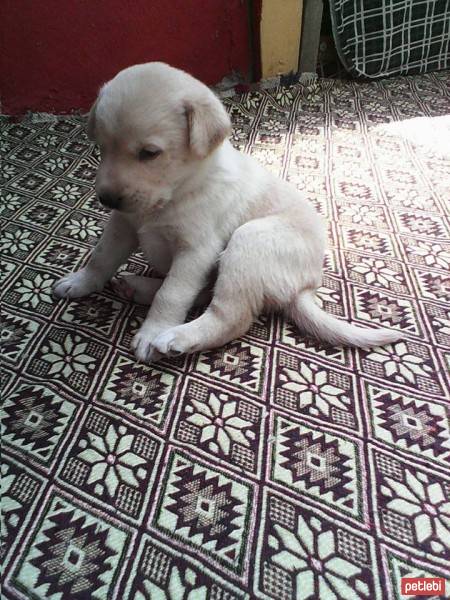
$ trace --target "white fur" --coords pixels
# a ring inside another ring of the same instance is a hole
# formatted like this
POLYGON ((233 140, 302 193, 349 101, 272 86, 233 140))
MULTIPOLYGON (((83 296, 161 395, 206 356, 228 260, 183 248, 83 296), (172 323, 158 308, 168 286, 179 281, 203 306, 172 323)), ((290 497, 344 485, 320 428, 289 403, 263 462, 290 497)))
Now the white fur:
POLYGON ((334 344, 342 343, 364 347, 394 342, 402 336, 399 332, 386 329, 362 329, 326 314, 314 301, 315 291, 320 285, 325 244, 324 225, 312 206, 292 186, 276 178, 251 158, 235 150, 226 138, 230 130, 229 119, 221 103, 208 88, 185 73, 160 63, 150 63, 125 69, 103 87, 91 112, 88 129, 100 147, 102 157, 96 180, 96 192, 122 199, 120 210, 113 210, 102 237, 85 268, 62 279, 55 287, 55 294, 64 297, 78 297, 101 289, 138 244, 154 267, 167 277, 161 282, 129 279, 125 286, 139 301, 152 305, 132 344, 137 358, 148 363, 163 354, 180 354, 219 346, 245 333, 255 318, 265 307, 282 309, 304 330, 334 344), (212 300, 203 315, 186 324, 185 317, 217 267, 218 273, 212 300), (139 160, 142 148, 162 151, 153 160, 139 160))

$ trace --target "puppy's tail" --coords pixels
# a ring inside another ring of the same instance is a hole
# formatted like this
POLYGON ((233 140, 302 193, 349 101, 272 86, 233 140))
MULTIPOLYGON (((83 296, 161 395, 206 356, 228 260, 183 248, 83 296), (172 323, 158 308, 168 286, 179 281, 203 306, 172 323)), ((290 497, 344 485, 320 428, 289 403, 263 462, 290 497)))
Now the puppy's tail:
POLYGON ((320 339, 335 345, 347 345, 368 348, 393 343, 404 337, 401 332, 393 331, 385 328, 371 329, 361 328, 338 319, 328 314, 316 304, 314 291, 306 290, 299 293, 291 308, 291 316, 299 328, 320 339))

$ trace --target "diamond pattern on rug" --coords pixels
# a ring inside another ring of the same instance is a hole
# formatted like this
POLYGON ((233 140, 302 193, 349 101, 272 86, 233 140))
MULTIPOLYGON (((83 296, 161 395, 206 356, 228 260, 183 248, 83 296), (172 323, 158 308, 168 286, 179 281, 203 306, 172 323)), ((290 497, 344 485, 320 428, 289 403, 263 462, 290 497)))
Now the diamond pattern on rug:
POLYGON ((438 460, 446 465, 450 456, 450 426, 448 420, 448 410, 445 403, 442 404, 417 398, 408 394, 404 395, 395 391, 367 383, 367 394, 370 404, 371 422, 375 438, 395 448, 401 448, 425 457, 438 460))
POLYGON ((32 543, 24 552, 13 576, 18 588, 32 597, 59 598, 105 598, 111 593, 128 537, 126 533, 113 525, 104 523, 62 498, 55 495, 45 507, 45 512, 32 535, 32 543))
MULTIPOLYGON (((2 593, 7 600, 48 599, 146 600, 156 598, 192 600, 331 600, 400 600, 400 577, 446 576, 450 570, 449 398, 450 346, 450 228, 446 211, 450 187, 450 72, 364 83, 320 80, 308 86, 298 83, 246 92, 223 99, 234 124, 232 143, 296 186, 328 221, 328 248, 319 300, 331 315, 369 327, 383 326, 405 332, 406 338, 390 346, 365 350, 331 347, 307 337, 280 314, 262 314, 245 335, 222 348, 145 365, 136 363, 129 344, 148 311, 117 296, 110 286, 87 298, 69 301, 52 298, 51 283, 84 264, 108 216, 95 199, 94 180, 100 152, 86 137, 84 117, 29 116, 20 123, 0 117, 0 149, 2 156, 0 275, 2 298, 2 506, 1 523, 2 593)), ((119 271, 146 276, 152 269, 137 252, 119 271)))
POLYGON ((274 425, 274 440, 270 478, 275 483, 294 491, 297 496, 310 496, 332 506, 337 510, 341 510, 358 519, 363 520, 361 490, 363 489, 360 466, 361 460, 358 444, 350 440, 299 424, 276 414, 274 425))
POLYGON ((32 457, 47 465, 58 449, 58 443, 62 441, 69 426, 77 410, 77 405, 73 402, 57 396, 49 387, 34 384, 22 383, 18 380, 13 391, 4 398, 2 409, 2 438, 4 445, 13 447, 22 454, 26 462, 28 457, 32 457))
POLYGON ((166 480, 162 488, 157 511, 153 523, 159 530, 172 535, 197 549, 205 555, 240 573, 243 568, 243 563, 248 536, 245 530, 251 520, 253 490, 250 485, 237 479, 232 479, 201 463, 193 461, 181 454, 173 453, 168 466, 166 480))
POLYGON ((143 419, 156 426, 163 427, 170 402, 178 377, 168 371, 163 371, 157 366, 151 366, 137 363, 133 358, 119 354, 113 361, 111 370, 98 400, 105 403, 111 408, 123 407, 123 413, 136 415, 139 419, 143 419))
POLYGON ((28 317, 22 317, 17 314, 13 314, 5 310, 2 315, 2 329, 0 334, 0 338, 2 343, 2 360, 15 364, 19 364, 20 360, 26 352, 29 342, 36 334, 39 328, 40 323, 28 317))
POLYGON ((262 386, 263 367, 265 356, 265 351, 257 345, 250 346, 247 342, 235 341, 229 344, 223 349, 213 350, 206 354, 200 354, 196 366, 197 371, 219 381, 225 381, 235 386, 255 392, 260 393, 262 386))

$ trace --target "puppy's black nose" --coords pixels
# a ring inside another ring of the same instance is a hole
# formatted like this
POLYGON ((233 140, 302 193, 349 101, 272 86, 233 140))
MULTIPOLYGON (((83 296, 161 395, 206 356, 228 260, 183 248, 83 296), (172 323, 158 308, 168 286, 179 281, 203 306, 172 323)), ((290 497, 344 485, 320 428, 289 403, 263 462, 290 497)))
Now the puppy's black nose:
POLYGON ((104 206, 113 209, 120 209, 120 208, 122 201, 121 197, 111 194, 107 193, 103 193, 98 196, 98 198, 100 203, 104 206))

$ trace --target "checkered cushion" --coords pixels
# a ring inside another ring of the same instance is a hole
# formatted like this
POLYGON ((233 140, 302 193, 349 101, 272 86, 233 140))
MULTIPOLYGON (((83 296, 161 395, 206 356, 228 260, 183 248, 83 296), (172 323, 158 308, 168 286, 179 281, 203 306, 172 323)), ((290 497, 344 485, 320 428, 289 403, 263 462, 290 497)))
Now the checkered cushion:
POLYGON ((330 0, 330 5, 335 43, 341 60, 348 71, 357 76, 376 77, 397 74, 423 73, 428 71, 444 69, 450 66, 450 4, 448 0, 372 0, 364 2, 354 2, 354 0, 330 0))

